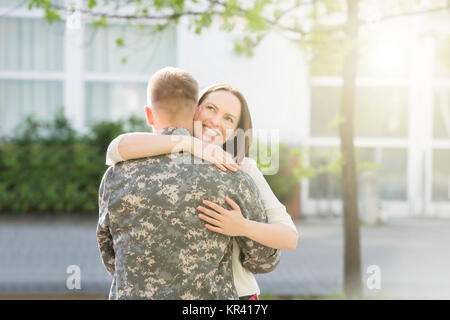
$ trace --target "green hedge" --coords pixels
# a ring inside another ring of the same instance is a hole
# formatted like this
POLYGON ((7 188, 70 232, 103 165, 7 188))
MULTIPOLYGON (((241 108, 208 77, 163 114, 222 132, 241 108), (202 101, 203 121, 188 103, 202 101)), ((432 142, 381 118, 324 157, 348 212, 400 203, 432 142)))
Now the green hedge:
MULTIPOLYGON (((105 121, 94 124, 86 134, 77 133, 60 111, 52 121, 46 122, 37 121, 29 117, 24 122, 18 129, 13 138, 0 140, 0 214, 36 213, 41 214, 64 214, 68 213, 83 214, 97 214, 98 206, 98 188, 102 177, 106 169, 105 158, 107 147, 112 139, 124 132, 137 131, 151 131, 143 119, 132 117, 124 121, 113 122, 105 121)), ((265 176, 273 191, 282 202, 288 201, 298 192, 299 182, 302 178, 309 178, 314 175, 314 170, 303 165, 303 158, 299 149, 292 149, 280 143, 274 150, 279 151, 280 169, 277 175, 265 176)))
POLYGON ((54 214, 74 213, 79 214, 97 214, 98 188, 102 177, 106 169, 105 160, 106 150, 110 141, 121 133, 132 131, 150 131, 144 120, 132 117, 125 121, 112 122, 106 121, 94 124, 86 134, 78 134, 59 111, 52 121, 46 122, 36 121, 29 117, 24 122, 17 130, 17 134, 12 138, 0 140, 0 213, 5 214, 29 213, 54 214))
MULTIPOLYGON (((305 164, 304 160, 306 153, 306 151, 297 147, 290 147, 283 143, 278 143, 269 148, 265 145, 260 145, 259 148, 268 148, 267 154, 270 156, 273 152, 278 154, 278 171, 276 174, 264 176, 269 185, 276 196, 281 203, 285 204, 297 196, 300 191, 300 183, 303 178, 310 179, 316 174, 316 170, 311 166, 305 164)), ((265 168, 265 166, 258 162, 258 166, 261 170, 265 168)))

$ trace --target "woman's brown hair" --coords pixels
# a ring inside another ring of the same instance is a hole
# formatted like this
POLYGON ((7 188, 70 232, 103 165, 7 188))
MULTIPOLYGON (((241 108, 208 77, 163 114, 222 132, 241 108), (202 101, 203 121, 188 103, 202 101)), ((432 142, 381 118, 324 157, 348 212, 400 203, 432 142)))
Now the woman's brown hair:
POLYGON ((249 157, 249 152, 252 141, 252 122, 247 102, 242 93, 235 88, 227 84, 216 84, 205 89, 201 92, 198 104, 199 106, 210 93, 218 91, 225 91, 229 92, 239 99, 241 106, 241 113, 235 135, 233 138, 225 142, 222 147, 225 151, 232 152, 233 156, 238 163, 240 163, 244 157, 249 157))

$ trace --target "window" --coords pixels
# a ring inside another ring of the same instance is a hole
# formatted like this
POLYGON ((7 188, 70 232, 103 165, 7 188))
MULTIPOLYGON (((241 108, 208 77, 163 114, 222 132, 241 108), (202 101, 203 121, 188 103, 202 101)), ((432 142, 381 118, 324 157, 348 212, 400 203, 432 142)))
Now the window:
POLYGON ((449 201, 450 199, 450 150, 438 149, 433 151, 433 161, 432 184, 432 195, 433 201, 449 201))
POLYGON ((86 71, 102 73, 108 72, 115 73, 143 74, 148 75, 153 73, 160 68, 166 66, 175 64, 176 60, 176 51, 175 47, 176 39, 175 27, 170 27, 161 32, 153 33, 146 29, 141 29, 137 27, 126 25, 111 25, 106 28, 99 28, 95 29, 91 26, 87 26, 85 32, 85 42, 87 43, 84 58, 86 71), (120 47, 116 44, 117 39, 123 39, 124 46, 120 47))
POLYGON ((407 149, 387 148, 357 148, 357 156, 359 163, 365 162, 378 164, 378 169, 377 169, 379 197, 383 200, 406 200, 407 196, 407 149))
POLYGON ((0 70, 9 71, 31 71, 48 72, 63 71, 64 65, 63 61, 64 53, 64 24, 55 22, 52 27, 42 19, 0 18, 0 70))
POLYGON ((144 107, 146 104, 146 84, 122 83, 87 83, 85 87, 85 117, 86 125, 90 125, 94 122, 108 119, 109 120, 115 120, 126 119, 133 115, 141 116, 144 117, 144 107))
MULTIPOLYGON (((323 199, 332 200, 341 198, 341 186, 340 175, 336 173, 326 172, 318 175, 311 179, 309 185, 309 197, 315 199, 323 199)), ((310 162, 313 167, 317 168, 320 166, 327 166, 339 155, 339 148, 315 147, 310 147, 310 162)))
POLYGON ((152 33, 147 29, 141 29, 135 26, 117 24, 95 29, 91 26, 86 26, 84 37, 86 44, 84 51, 85 77, 85 101, 84 124, 89 125, 100 120, 113 120, 126 119, 133 115, 144 117, 143 109, 146 104, 146 94, 148 77, 157 70, 168 65, 174 66, 176 62, 176 31, 175 27, 170 27, 159 33, 152 33), (121 47, 117 45, 117 39, 123 39, 125 47, 121 47), (129 79, 124 81, 122 77, 126 77, 129 79))
MULTIPOLYGON (((377 174, 378 180, 378 193, 381 200, 406 200, 407 194, 407 149, 381 148, 373 148, 365 147, 363 148, 356 148, 356 157, 359 168, 364 163, 378 164, 377 174)), ((323 173, 311 179, 309 187, 310 198, 321 199, 341 199, 341 188, 340 175, 337 173, 323 173)), ((326 166, 339 152, 337 148, 313 147, 310 152, 311 164, 315 167, 322 165, 326 166)))
MULTIPOLYGON (((0 18, 0 135, 12 135, 15 127, 29 114, 42 119, 51 119, 58 108, 66 108, 75 120, 77 129, 96 121, 105 120, 117 120, 137 113, 143 117, 143 107, 146 103, 146 86, 148 77, 158 69, 168 65, 176 66, 176 29, 173 25, 162 32, 154 32, 127 24, 110 24, 105 28, 94 29, 89 25, 79 30, 83 34, 77 33, 76 38, 65 38, 74 36, 66 31, 64 21, 55 22, 51 25, 35 11, 36 15, 24 16, 23 12, 28 10, 22 1, 10 1, 0 0, 0 6, 8 14, 0 18), (76 62, 84 61, 84 70, 73 70, 69 61, 65 65, 65 58, 70 56, 76 62), (65 90, 85 100, 68 102, 64 94, 65 90), (72 52, 65 52, 66 43, 76 44, 72 52), (123 38, 124 47, 117 46, 117 38, 123 38), (84 44, 77 44, 79 39, 84 39, 84 44), (65 83, 64 78, 69 78, 73 81, 65 83), (84 93, 79 89, 84 87, 84 93)), ((66 0, 55 0, 56 4, 65 4, 66 0)))
POLYGON ((441 138, 450 139, 450 88, 439 88, 434 90, 434 97, 433 130, 433 138, 441 138))
POLYGON ((404 88, 360 87, 357 91, 357 99, 355 111, 355 135, 358 137, 373 137, 408 138, 408 89, 404 88))
POLYGON ((313 86, 311 89, 311 119, 310 124, 311 132, 311 136, 318 137, 323 137, 338 136, 338 128, 332 125, 333 120, 336 118, 339 112, 340 98, 341 87, 323 87, 313 86))
POLYGON ((20 122, 24 120, 26 116, 31 115, 41 120, 50 120, 53 116, 54 112, 63 107, 63 84, 59 81, 41 81, 19 80, 0 80, 0 136, 5 135, 9 136, 13 134, 16 127, 20 122))
MULTIPOLYGON (((374 138, 378 137, 391 138, 407 138, 408 134, 408 89, 404 88, 368 87, 358 87, 357 94, 355 112, 354 116, 355 132, 355 137, 370 137, 374 138)), ((313 86, 311 96, 311 136, 318 137, 323 137, 338 136, 338 127, 333 124, 338 114, 341 97, 341 87, 329 87, 313 86)))
POLYGON ((51 27, 43 19, 27 19, 3 17, 0 21, 0 72, 21 72, 13 79, 2 76, 0 82, 0 135, 12 135, 16 127, 26 116, 31 115, 42 120, 47 120, 53 117, 53 113, 58 109, 63 107, 63 91, 62 72, 64 68, 64 23, 55 23, 51 27), (62 80, 53 80, 58 77, 62 80))
POLYGON ((442 34, 436 37, 435 48, 435 62, 434 64, 435 68, 434 72, 437 77, 450 77, 450 35, 446 34, 442 34))

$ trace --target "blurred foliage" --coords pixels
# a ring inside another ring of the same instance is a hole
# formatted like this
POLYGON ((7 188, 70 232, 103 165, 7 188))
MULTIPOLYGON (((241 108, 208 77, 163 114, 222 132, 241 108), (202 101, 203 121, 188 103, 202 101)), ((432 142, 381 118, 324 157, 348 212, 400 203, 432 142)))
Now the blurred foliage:
MULTIPOLYGON (((327 173, 338 174, 336 175, 340 176, 342 172, 343 159, 342 154, 340 148, 336 147, 330 147, 328 151, 321 156, 319 162, 322 164, 315 168, 315 172, 317 175, 327 173)), ((362 161, 357 149, 355 150, 356 156, 356 167, 358 173, 365 171, 375 171, 380 169, 381 167, 379 163, 368 161, 362 161)))
POLYGON ((17 136, 0 141, 0 213, 34 213, 57 214, 67 213, 88 214, 96 214, 98 209, 97 205, 98 189, 102 177, 106 169, 105 158, 107 147, 112 139, 125 132, 134 131, 150 131, 145 121, 132 117, 125 121, 112 122, 108 121, 99 122, 92 126, 87 134, 78 134, 60 111, 55 116, 52 121, 44 122, 28 117, 17 130, 17 136))
MULTIPOLYGON (((119 1, 112 6, 110 0, 84 0, 78 3, 82 6, 83 19, 96 28, 107 28, 111 20, 120 20, 128 25, 137 24, 140 29, 153 33, 162 31, 168 27, 178 24, 184 15, 188 18, 187 28, 198 35, 212 26, 215 20, 222 31, 233 32, 235 53, 252 56, 256 47, 272 32, 284 34, 306 53, 306 57, 310 64, 312 75, 342 75, 343 59, 351 45, 345 37, 345 18, 347 14, 347 0, 220 0, 202 2, 198 0, 157 0, 119 1), (119 8, 126 7, 125 14, 121 14, 119 8)), ((385 17, 406 15, 410 16, 412 12, 421 13, 434 9, 448 10, 448 0, 404 0, 398 1, 376 0, 359 0, 358 4, 360 13, 360 27, 369 26, 385 17)), ((29 10, 41 9, 44 13, 44 17, 49 24, 61 20, 64 15, 73 13, 78 9, 75 4, 62 5, 58 0, 24 0, 29 10)), ((124 36, 116 39, 116 47, 123 47, 128 44, 124 36)), ((360 68, 365 69, 365 56, 360 55, 360 68)), ((362 34, 360 41, 370 38, 362 34)), ((127 57, 122 57, 122 63, 127 63, 127 57)))
MULTIPOLYGON (((125 132, 138 131, 149 131, 149 128, 143 119, 133 116, 126 120, 96 122, 86 134, 77 133, 60 110, 55 116, 53 120, 45 122, 29 117, 17 128, 17 134, 12 138, 0 140, 0 213, 28 213, 61 214, 67 213, 96 214, 98 189, 102 177, 106 169, 105 158, 107 148, 112 139, 125 132)), ((266 175, 265 178, 279 200, 284 203, 294 198, 300 190, 300 181, 305 178, 310 179, 317 175, 325 173, 340 173, 342 160, 339 151, 334 150, 326 154, 320 166, 314 168, 307 164, 308 153, 306 149, 293 148, 281 143, 268 148, 267 154, 270 158, 279 159, 278 172, 273 175, 266 175)), ((368 162, 358 163, 359 170, 377 169, 376 165, 368 162)), ((266 165, 259 161, 258 166, 263 170, 266 165)))
MULTIPOLYGON (((306 155, 306 151, 299 148, 292 148, 283 143, 278 144, 268 147, 258 143, 258 148, 267 148, 267 154, 269 158, 274 159, 278 158, 279 163, 277 173, 272 175, 265 175, 266 180, 279 201, 285 204, 299 193, 300 189, 300 181, 305 178, 308 179, 312 178, 315 174, 315 169, 305 164, 306 155)), ((258 166, 263 172, 267 165, 262 163, 260 157, 258 157, 258 166)))
MULTIPOLYGON (((324 174, 331 174, 337 177, 335 179, 340 179, 342 168, 342 154, 339 148, 331 148, 320 157, 320 161, 314 166, 308 163, 311 161, 309 151, 307 148, 290 147, 283 143, 273 145, 269 147, 261 143, 257 143, 257 148, 267 148, 267 158, 276 159, 277 157, 279 162, 277 174, 264 176, 277 198, 284 204, 296 197, 300 191, 300 183, 304 178, 309 180, 324 174)), ((357 156, 357 172, 380 170, 381 166, 377 163, 368 161, 360 161, 357 156)), ((260 157, 254 157, 258 159, 257 163, 259 168, 263 173, 270 166, 262 161, 260 157)))

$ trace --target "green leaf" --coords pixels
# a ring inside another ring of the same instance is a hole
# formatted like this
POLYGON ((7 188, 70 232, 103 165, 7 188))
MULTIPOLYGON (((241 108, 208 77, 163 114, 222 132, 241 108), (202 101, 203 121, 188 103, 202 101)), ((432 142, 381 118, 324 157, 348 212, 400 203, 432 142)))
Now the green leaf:
POLYGON ((265 1, 259 1, 254 8, 245 12, 245 17, 247 20, 247 29, 252 32, 259 31, 267 30, 268 26, 266 20, 262 14, 262 12, 266 3, 265 1))
POLYGON ((93 7, 97 6, 97 4, 96 0, 89 0, 88 7, 90 9, 95 8, 93 7))
POLYGON ((170 7, 174 9, 178 12, 182 12, 184 9, 184 0, 169 0, 170 7))
POLYGON ((275 9, 274 14, 275 19, 277 19, 282 15, 283 11, 279 9, 275 9))
POLYGON ((47 22, 51 25, 52 25, 53 21, 57 21, 61 20, 61 18, 57 11, 55 10, 50 9, 50 7, 47 7, 45 10, 45 17, 44 17, 47 22))
POLYGON ((222 15, 223 18, 227 18, 235 16, 237 16, 239 12, 239 6, 237 2, 237 0, 230 0, 226 2, 226 8, 223 14, 222 15))
POLYGON ((125 46, 124 39, 122 38, 117 38, 116 41, 116 45, 119 47, 123 47, 125 46))
POLYGON ((104 16, 102 16, 102 17, 93 21, 93 26, 94 28, 103 27, 107 27, 108 23, 107 22, 107 18, 104 16))
POLYGON ((192 21, 191 19, 190 27, 191 29, 193 25, 194 27, 194 32, 197 34, 201 34, 202 29, 206 27, 209 27, 212 23, 212 14, 208 12, 206 12, 195 18, 194 17, 192 21))
POLYGON ((165 2, 164 0, 154 0, 154 2, 153 3, 156 9, 161 9, 163 6, 164 8, 165 2))
POLYGON ((253 51, 253 46, 249 44, 248 38, 244 38, 243 40, 239 40, 235 41, 234 46, 234 51, 239 55, 244 55, 248 57, 249 57, 253 56, 254 52, 253 51))

